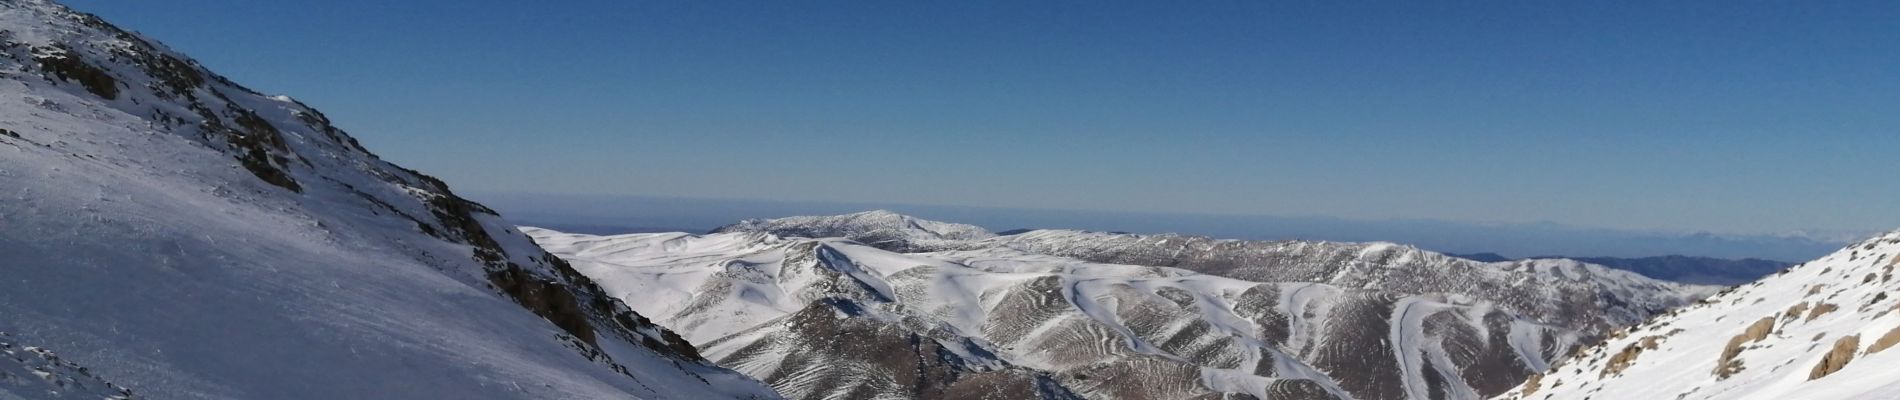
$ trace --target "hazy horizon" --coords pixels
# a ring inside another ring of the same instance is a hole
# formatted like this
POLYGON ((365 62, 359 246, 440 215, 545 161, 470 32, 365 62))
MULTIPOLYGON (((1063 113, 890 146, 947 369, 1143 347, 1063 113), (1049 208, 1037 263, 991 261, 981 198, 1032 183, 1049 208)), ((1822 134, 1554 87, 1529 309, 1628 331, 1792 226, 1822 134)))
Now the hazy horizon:
POLYGON ((517 224, 596 234, 671 232, 700 233, 745 219, 814 215, 833 215, 883 209, 927 219, 976 225, 995 232, 1017 229, 1070 229, 1143 233, 1177 233, 1231 239, 1272 240, 1295 239, 1361 242, 1374 241, 1394 242, 1452 254, 1497 253, 1511 257, 1556 256, 1589 257, 1641 257, 1679 255, 1737 259, 1756 258, 1780 261, 1807 260, 1873 233, 1849 232, 1771 235, 1650 230, 1626 230, 1543 222, 1521 223, 1485 223, 1420 219, 1353 219, 1319 216, 1237 215, 1008 208, 866 202, 834 202, 529 193, 470 192, 464 195, 488 205, 517 224))

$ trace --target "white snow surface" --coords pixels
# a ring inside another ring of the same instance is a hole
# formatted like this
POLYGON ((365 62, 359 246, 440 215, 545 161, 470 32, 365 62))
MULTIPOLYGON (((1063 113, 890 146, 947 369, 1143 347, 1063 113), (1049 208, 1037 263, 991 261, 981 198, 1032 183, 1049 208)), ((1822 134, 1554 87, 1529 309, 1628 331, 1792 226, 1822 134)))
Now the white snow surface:
MULTIPOLYGON (((514 265, 533 279, 569 285, 543 251, 504 221, 482 210, 469 211, 470 225, 455 226, 435 203, 450 194, 431 179, 380 160, 334 129, 315 111, 285 97, 264 96, 231 83, 160 45, 49 1, 0 0, 0 149, 0 298, 0 333, 45 349, 141 396, 184 399, 491 398, 775 398, 757 381, 640 343, 665 334, 653 326, 610 329, 603 315, 590 316, 599 346, 587 344, 503 294, 488 278, 498 265, 514 265), (296 189, 267 182, 244 165, 245 140, 266 140, 261 159, 298 184, 296 189), (492 237, 497 260, 483 262, 479 242, 448 239, 467 229, 492 237), (61 77, 46 66, 67 61, 86 65, 61 77), (107 85, 87 86, 86 68, 110 78, 107 85), (282 144, 269 144, 263 130, 274 130, 282 144)), ((0 384, 0 398, 50 398, 44 390, 0 384)))
POLYGON ((1876 237, 1754 283, 1744 285, 1626 330, 1601 345, 1581 350, 1576 357, 1561 362, 1553 371, 1498 398, 1509 399, 1900 399, 1900 370, 1891 367, 1900 361, 1900 350, 1884 349, 1900 338, 1900 298, 1894 297, 1900 281, 1892 276, 1900 261, 1900 231, 1876 237), (1851 357, 1839 371, 1817 375, 1816 368, 1832 353, 1836 362, 1844 355, 1851 357), (1718 374, 1721 356, 1733 346, 1735 351, 1729 377, 1718 374), (1758 339, 1743 334, 1759 323, 1772 328, 1758 339))

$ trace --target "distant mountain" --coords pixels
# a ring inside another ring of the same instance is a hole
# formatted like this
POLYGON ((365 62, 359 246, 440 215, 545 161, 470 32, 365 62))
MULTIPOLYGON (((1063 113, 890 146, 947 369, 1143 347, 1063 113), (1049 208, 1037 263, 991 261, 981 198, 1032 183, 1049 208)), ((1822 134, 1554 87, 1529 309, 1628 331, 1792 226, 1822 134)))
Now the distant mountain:
MULTIPOLYGON (((1793 263, 1758 259, 1730 259, 1669 255, 1642 258, 1545 256, 1531 257, 1526 259, 1570 259, 1634 272, 1652 278, 1689 284, 1730 286, 1752 282, 1787 268, 1793 263)), ((1452 256, 1483 262, 1497 262, 1514 260, 1495 253, 1477 253, 1473 254, 1456 254, 1452 256)))
POLYGON ((642 227, 685 227, 684 232, 702 232, 745 219, 793 215, 835 215, 880 208, 940 221, 952 221, 998 229, 1027 228, 1064 229, 1145 233, 1186 232, 1222 238, 1262 240, 1294 239, 1349 242, 1390 241, 1456 253, 1494 252, 1517 255, 1568 254, 1615 257, 1642 257, 1671 254, 1740 259, 1799 260, 1816 258, 1872 232, 1846 233, 1793 232, 1781 234, 1730 234, 1652 231, 1586 227, 1547 222, 1531 223, 1480 223, 1418 219, 1355 219, 1347 218, 1038 209, 875 203, 863 203, 530 193, 480 193, 472 197, 518 220, 530 221, 541 226, 572 224, 642 227))
POLYGON ((748 232, 768 232, 785 237, 828 238, 835 237, 849 239, 884 249, 900 252, 933 251, 960 246, 966 242, 996 237, 989 231, 979 226, 925 220, 885 210, 875 210, 850 214, 831 216, 805 216, 768 219, 754 219, 715 229, 709 233, 748 232))
POLYGON ((1712 292, 1714 288, 1661 282, 1624 271, 1567 260, 1480 263, 1389 243, 1221 240, 1194 236, 1039 230, 995 237, 972 226, 929 221, 888 212, 746 221, 708 235, 664 234, 593 236, 524 228, 526 232, 642 312, 704 346, 709 358, 761 379, 793 398, 945 398, 968 377, 981 377, 1046 398, 1225 398, 1476 399, 1503 392, 1581 344, 1712 292), (875 377, 890 375, 907 377, 892 383, 875 377), (852 337, 845 342, 813 338, 852 337))
POLYGON ((1570 259, 1631 271, 1653 278, 1691 284, 1732 286, 1752 282, 1790 267, 1793 263, 1758 259, 1728 259, 1672 255, 1664 256, 1637 258, 1591 257, 1574 257, 1570 259))
POLYGON ((1462 258, 1475 261, 1484 262, 1503 262, 1517 260, 1514 258, 1508 257, 1495 253, 1481 253, 1459 254, 1452 254, 1448 253, 1447 255, 1454 257, 1462 258))
POLYGON ((0 0, 0 177, 0 327, 0 399, 148 397, 162 399, 324 399, 777 398, 763 384, 705 361, 692 345, 629 308, 480 204, 459 197, 442 181, 382 160, 305 103, 248 89, 141 35, 46 0, 0 0))
POLYGON ((1900 281, 1893 276, 1900 263, 1900 231, 1875 237, 1753 283, 1746 284, 1612 335, 1607 342, 1581 349, 1547 373, 1528 380, 1499 399, 1900 399, 1900 350, 1892 349, 1900 340, 1900 281))

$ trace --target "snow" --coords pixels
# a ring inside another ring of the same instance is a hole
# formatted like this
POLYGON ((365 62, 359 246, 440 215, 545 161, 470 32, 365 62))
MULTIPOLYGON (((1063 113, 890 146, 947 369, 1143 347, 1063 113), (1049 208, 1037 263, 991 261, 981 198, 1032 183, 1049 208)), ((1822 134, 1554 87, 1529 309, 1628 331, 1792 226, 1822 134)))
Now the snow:
POLYGON ((1900 233, 1891 233, 1868 240, 1755 283, 1742 286, 1632 328, 1617 337, 1561 363, 1535 386, 1520 387, 1500 398, 1557 399, 1584 398, 1777 399, 1884 399, 1900 397, 1900 371, 1889 367, 1900 360, 1900 350, 1871 351, 1875 340, 1900 330, 1900 303, 1891 295, 1900 283, 1891 277, 1900 254, 1900 233), (1763 340, 1745 343, 1735 358, 1741 369, 1725 379, 1715 373, 1720 356, 1733 338, 1763 318, 1773 319, 1773 329, 1763 340), (1858 335, 1859 345, 1848 350, 1856 357, 1837 372, 1810 380, 1815 367, 1840 338, 1858 335), (1639 348, 1645 340, 1657 343, 1654 349, 1642 349, 1621 372, 1609 370, 1611 355, 1639 348), (1818 312, 1824 303, 1837 308, 1830 312, 1818 312))
MULTIPOLYGON (((1044 229, 997 237, 972 226, 924 220, 880 210, 844 215, 750 220, 716 230, 714 235, 674 237, 726 243, 696 251, 668 250, 632 236, 617 237, 630 243, 609 244, 596 237, 535 230, 536 240, 583 265, 582 270, 629 301, 699 343, 714 343, 708 353, 751 365, 761 359, 731 352, 768 336, 757 331, 818 299, 842 298, 879 311, 865 316, 945 326, 954 337, 972 339, 1011 365, 1052 373, 1087 396, 1110 385, 1064 378, 1126 367, 1144 371, 1141 385, 1197 388, 1143 393, 1150 396, 1188 396, 1202 391, 1313 390, 1320 388, 1339 397, 1428 397, 1434 392, 1465 400, 1493 395, 1576 345, 1717 291, 1716 287, 1674 284, 1571 259, 1481 263, 1394 243, 1228 240, 1176 234, 1145 235, 1044 229), (775 295, 748 298, 758 305, 719 299, 735 287, 775 295), (658 272, 696 279, 667 281, 675 290, 647 290, 658 272), (725 275, 682 273, 725 259, 725 275), (1195 383, 1184 383, 1170 363, 1199 369, 1195 383), (645 252, 604 255, 589 248, 629 247, 645 252)), ((797 353, 802 349, 774 342, 774 352, 797 353)), ((800 384, 781 380, 768 383, 783 388, 800 384)), ((740 368, 758 378, 767 369, 740 368)))
MULTIPOLYGON (((0 64, 0 127, 20 136, 0 136, 0 263, 0 331, 58 352, 63 358, 146 397, 199 399, 464 398, 603 398, 774 397, 755 381, 600 331, 599 347, 585 344, 497 291, 471 245, 424 234, 419 228, 452 229, 432 215, 431 199, 448 195, 414 174, 362 151, 340 133, 307 121, 316 112, 284 97, 264 97, 199 69, 206 82, 186 89, 214 113, 252 113, 281 133, 284 148, 268 150, 285 161, 269 161, 302 187, 300 192, 267 183, 239 163, 234 145, 194 123, 166 122, 165 118, 200 118, 186 101, 129 55, 184 58, 49 2, 0 2, 0 21, 10 42, 0 64), (29 54, 56 45, 113 77, 119 93, 107 100, 74 81, 43 77, 29 54)), ((552 276, 539 248, 499 218, 477 212, 473 222, 496 241, 506 261, 552 276)), ((0 396, 42 397, 0 385, 0 396)))
MULTIPOLYGON (((639 311, 676 330, 695 343, 716 343, 706 350, 716 361, 734 356, 736 350, 760 339, 771 326, 815 299, 844 297, 870 307, 869 318, 923 321, 945 327, 1012 365, 1059 373, 1119 359, 1147 356, 1191 366, 1201 372, 1195 386, 1268 398, 1267 386, 1279 379, 1310 380, 1341 397, 1350 397, 1332 376, 1305 362, 1325 347, 1333 312, 1356 291, 1320 283, 1262 283, 1168 268, 1096 263, 999 247, 923 253, 896 253, 841 239, 784 238, 760 233, 585 235, 522 227, 538 243, 564 258, 639 311), (1290 318, 1290 337, 1282 344, 1262 336, 1260 323, 1237 314, 1244 292, 1262 285, 1276 286, 1275 311, 1290 318), (1031 282, 1054 277, 1065 311, 1051 318, 1023 320, 1027 316, 998 313, 1006 298, 1030 290, 1031 282), (1193 323, 1207 328, 1193 343, 1222 343, 1218 358, 1230 357, 1243 368, 1232 368, 1151 340, 1170 339, 1193 323), (1078 334, 1077 325, 1114 340, 1089 344, 1107 349, 1109 357, 1086 362, 1094 350, 1058 346, 1078 334), (1274 355, 1266 377, 1252 372, 1262 352, 1274 355), (1158 306, 1172 314, 1159 322, 1144 314, 1158 306), (1186 294, 1180 305, 1162 292, 1186 294), (724 298, 728 292, 760 294, 724 298), (998 336, 999 329, 1023 333, 998 336)), ((1425 374, 1449 374, 1424 368, 1425 357, 1441 368, 1455 364, 1423 327, 1425 316, 1450 313, 1484 333, 1483 316, 1500 310, 1494 305, 1465 295, 1402 296, 1394 302, 1387 336, 1394 360, 1402 365, 1405 392, 1414 398, 1426 398, 1425 374)), ((1507 347, 1528 364, 1539 364, 1549 350, 1540 344, 1542 334, 1565 331, 1521 317, 1504 327, 1514 339, 1507 347)), ((786 373, 773 368, 794 348, 767 358, 739 358, 733 367, 765 380, 786 373)), ((1580 279, 1524 268, 1524 279, 1580 279)), ((1474 390, 1456 383, 1448 389, 1457 398, 1480 398, 1474 390)), ((799 385, 785 380, 774 385, 799 385)))
POLYGON ((82 398, 116 400, 134 398, 130 391, 94 375, 85 367, 65 360, 52 351, 36 346, 27 346, 13 342, 14 338, 6 332, 0 332, 0 400, 11 400, 42 397, 51 398, 82 398))
POLYGON ((1416 349, 1426 349, 1428 344, 1422 343, 1424 317, 1436 308, 1442 308, 1441 304, 1423 301, 1417 298, 1407 298, 1399 301, 1395 304, 1391 327, 1391 343, 1395 343, 1395 358, 1399 360, 1404 379, 1403 386, 1408 398, 1417 399, 1429 398, 1429 390, 1426 385, 1422 359, 1427 354, 1416 349))

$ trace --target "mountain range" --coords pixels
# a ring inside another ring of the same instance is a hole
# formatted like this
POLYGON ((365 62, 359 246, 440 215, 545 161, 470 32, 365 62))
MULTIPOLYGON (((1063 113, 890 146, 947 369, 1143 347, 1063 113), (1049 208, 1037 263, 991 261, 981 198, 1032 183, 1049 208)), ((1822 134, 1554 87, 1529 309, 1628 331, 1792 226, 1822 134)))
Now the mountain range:
POLYGON ((1391 241, 1449 253, 1497 252, 1516 258, 1545 255, 1569 255, 1636 258, 1672 254, 1733 259, 1751 258, 1798 261, 1812 259, 1877 232, 1701 232, 1615 228, 1551 222, 1492 223, 1419 219, 1362 219, 1307 216, 1235 215, 1058 209, 1025 209, 891 203, 799 201, 773 198, 747 199, 491 191, 466 194, 524 224, 553 228, 589 230, 598 233, 704 232, 739 220, 797 215, 835 215, 882 208, 927 219, 972 224, 997 230, 1032 229, 1062 229, 1148 233, 1187 232, 1214 237, 1259 240, 1295 239, 1350 242, 1391 241))
POLYGON ((1004 232, 884 211, 738 221, 706 233, 587 234, 523 226, 457 193, 440 180, 382 159, 304 102, 243 87, 150 38, 48 0, 0 0, 0 140, 0 310, 0 399, 995 399, 1879 399, 1900 395, 1899 353, 1900 289, 1900 231, 1877 236, 1800 265, 1747 260, 1455 256, 1391 242, 1223 239, 1196 235, 1033 229, 1004 232))
POLYGON ((710 359, 766 382, 791 398, 949 398, 965 379, 1006 380, 1019 393, 1045 398, 1205 398, 1476 399, 1500 393, 1582 343, 1717 290, 1653 280, 1628 272, 1566 260, 1480 263, 1390 243, 1268 242, 1220 240, 1187 236, 1035 231, 1001 237, 970 225, 929 221, 881 210, 854 214, 744 221, 705 235, 679 233, 600 236, 522 228, 539 242, 644 314, 701 346, 710 359), (849 343, 823 339, 850 336, 849 343))

